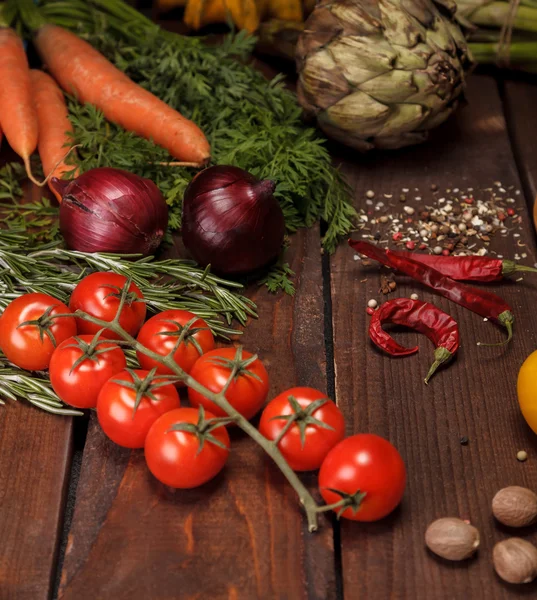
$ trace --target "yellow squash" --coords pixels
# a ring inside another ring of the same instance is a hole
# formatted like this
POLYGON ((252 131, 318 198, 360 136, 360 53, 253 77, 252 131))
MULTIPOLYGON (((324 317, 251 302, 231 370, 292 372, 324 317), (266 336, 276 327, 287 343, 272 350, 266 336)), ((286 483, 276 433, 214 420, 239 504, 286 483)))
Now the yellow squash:
POLYGON ((302 0, 256 0, 260 17, 262 21, 274 18, 275 19, 290 21, 302 21, 304 16, 302 4, 302 0))
POLYGON ((519 372, 517 386, 518 399, 521 411, 528 424, 535 433, 537 433, 537 350, 526 359, 519 372))
POLYGON ((259 26, 259 17, 255 0, 189 0, 186 6, 184 17, 184 22, 192 29, 197 30, 204 26, 215 23, 226 22, 230 17, 238 29, 244 29, 250 32, 254 32, 259 26))
POLYGON ((261 21, 272 19, 277 19, 289 21, 302 21, 305 14, 309 14, 316 0, 168 0, 158 0, 158 9, 167 10, 176 7, 185 6, 184 22, 193 30, 198 30, 204 26, 216 23, 225 23, 230 18, 238 29, 244 29, 250 32, 256 31, 261 21))

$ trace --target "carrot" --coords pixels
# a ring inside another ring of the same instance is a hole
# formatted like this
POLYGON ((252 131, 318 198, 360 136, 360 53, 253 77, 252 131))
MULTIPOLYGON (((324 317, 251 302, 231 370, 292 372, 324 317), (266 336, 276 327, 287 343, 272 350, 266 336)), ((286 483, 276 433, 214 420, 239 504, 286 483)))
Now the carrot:
MULTIPOLYGON (((74 178, 78 175, 77 171, 73 166, 65 163, 67 148, 72 142, 72 138, 69 134, 73 131, 63 93, 53 79, 42 71, 30 70, 31 88, 37 112, 39 136, 38 141, 38 149, 44 171, 47 178, 54 177, 60 179, 69 172, 74 178)), ((49 187, 60 203, 61 196, 49 183, 49 187)))
POLYGON ((43 61, 63 89, 68 93, 76 95, 81 102, 92 104, 101 110, 107 119, 165 148, 172 156, 193 166, 200 166, 208 161, 210 154, 210 145, 202 132, 196 125, 149 92, 133 82, 89 44, 74 34, 57 25, 45 24, 38 30, 34 43, 43 61))
POLYGON ((31 173, 30 156, 36 150, 38 138, 38 131, 37 114, 31 94, 29 66, 24 48, 21 39, 14 30, 6 27, 0 29, 0 125, 8 142, 16 153, 23 159, 28 176, 34 183, 39 184, 33 177, 31 173))

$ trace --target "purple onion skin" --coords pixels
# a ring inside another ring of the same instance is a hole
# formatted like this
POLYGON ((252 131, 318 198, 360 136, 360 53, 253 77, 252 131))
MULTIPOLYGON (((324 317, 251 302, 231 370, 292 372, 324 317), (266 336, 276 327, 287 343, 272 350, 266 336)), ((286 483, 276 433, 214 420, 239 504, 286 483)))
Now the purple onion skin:
POLYGON ((246 171, 237 167, 220 165, 208 168, 196 175, 185 191, 183 204, 182 235, 185 246, 196 261, 203 267, 210 264, 213 271, 225 275, 244 275, 266 266, 278 256, 281 250, 285 233, 285 225, 282 209, 273 194, 275 185, 271 180, 260 181, 246 171))
POLYGON ((60 230, 68 248, 84 252, 104 252, 126 254, 136 253, 146 255, 153 253, 159 245, 167 228, 168 216, 168 208, 160 191, 153 182, 123 170, 104 167, 89 170, 73 180, 51 179, 52 186, 63 196, 60 208, 60 230))

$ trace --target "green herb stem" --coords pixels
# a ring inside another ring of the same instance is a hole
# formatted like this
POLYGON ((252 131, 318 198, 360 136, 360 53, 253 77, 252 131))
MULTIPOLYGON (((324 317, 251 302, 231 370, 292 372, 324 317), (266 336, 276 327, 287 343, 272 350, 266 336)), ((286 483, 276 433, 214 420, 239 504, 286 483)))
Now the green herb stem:
MULTIPOLYGON (((241 429, 251 437, 273 460, 296 492, 306 513, 309 531, 314 533, 318 528, 318 516, 319 508, 313 497, 287 462, 274 442, 268 440, 240 413, 229 403, 225 396, 225 390, 235 375, 235 371, 231 372, 227 383, 221 392, 215 393, 206 388, 195 379, 182 370, 173 358, 173 351, 166 356, 160 355, 147 348, 126 332, 119 324, 119 315, 121 311, 121 303, 114 320, 110 323, 98 319, 81 311, 76 311, 75 316, 95 324, 99 327, 107 327, 113 331, 133 349, 149 357, 168 368, 172 372, 187 386, 193 389, 214 403, 225 412, 230 419, 241 429)), ((126 288, 121 296, 123 302, 126 288)), ((61 318, 61 314, 55 318, 61 318)))
MULTIPOLYGON (((509 62, 509 66, 524 68, 524 70, 537 72, 537 42, 515 42, 510 45, 508 54, 506 56, 509 62)), ((482 64, 496 64, 498 61, 499 44, 486 42, 480 43, 476 43, 469 44, 471 50, 476 60, 482 64)))

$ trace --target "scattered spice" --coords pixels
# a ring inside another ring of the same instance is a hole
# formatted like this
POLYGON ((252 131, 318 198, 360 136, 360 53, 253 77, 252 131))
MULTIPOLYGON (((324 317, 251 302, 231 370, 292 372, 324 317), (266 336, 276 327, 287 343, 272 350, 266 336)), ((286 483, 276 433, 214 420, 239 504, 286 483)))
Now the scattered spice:
POLYGON ((380 287, 379 292, 386 295, 390 293, 389 281, 386 275, 381 275, 381 283, 380 287))
POLYGON ((459 441, 460 441, 460 444, 464 446, 468 445, 469 441, 469 438, 466 436, 462 436, 459 441))
POLYGON ((367 190, 366 195, 367 198, 372 199, 375 197, 375 192, 372 190, 367 190))
POLYGON ((419 298, 418 294, 414 293, 413 294, 412 293, 410 297, 411 299, 412 300, 418 300, 419 298))
POLYGON ((522 450, 520 451, 518 451, 516 456, 518 461, 523 462, 527 460, 528 456, 527 452, 522 450))
POLYGON ((372 341, 380 348, 392 356, 406 356, 416 353, 419 347, 405 348, 399 344, 382 328, 383 324, 390 323, 406 326, 426 335, 435 345, 434 361, 425 379, 426 385, 441 364, 449 361, 457 351, 459 344, 459 332, 457 323, 451 316, 429 303, 405 298, 398 298, 386 302, 376 311, 370 323, 369 334, 372 341))
POLYGON ((378 303, 377 300, 373 299, 370 299, 368 302, 368 307, 374 309, 378 307, 378 303))
MULTIPOLYGON (((520 235, 522 218, 512 205, 515 201, 512 196, 521 194, 519 190, 497 186, 475 190, 471 188, 464 190, 457 187, 446 189, 444 197, 439 197, 437 184, 430 185, 429 198, 422 192, 412 198, 408 197, 409 188, 402 188, 400 193, 393 195, 405 204, 402 208, 398 204, 375 202, 374 212, 381 212, 380 217, 373 220, 373 226, 378 226, 367 236, 374 239, 375 233, 380 232, 381 236, 378 241, 393 242, 397 246, 404 246, 409 240, 424 245, 423 250, 433 250, 436 238, 433 234, 442 228, 441 235, 445 235, 441 250, 448 249, 450 254, 475 254, 480 250, 487 254, 492 252, 491 247, 495 236, 520 235), (469 249, 469 239, 459 238, 461 233, 466 233, 468 228, 468 238, 473 238, 477 245, 469 249), (453 248, 447 248, 447 238, 453 239, 453 248), (402 235, 393 238, 395 232, 402 235), (419 209, 413 204, 419 202, 419 209)), ((366 194, 371 206, 373 196, 366 194)), ((385 198, 392 194, 383 194, 385 198)))

